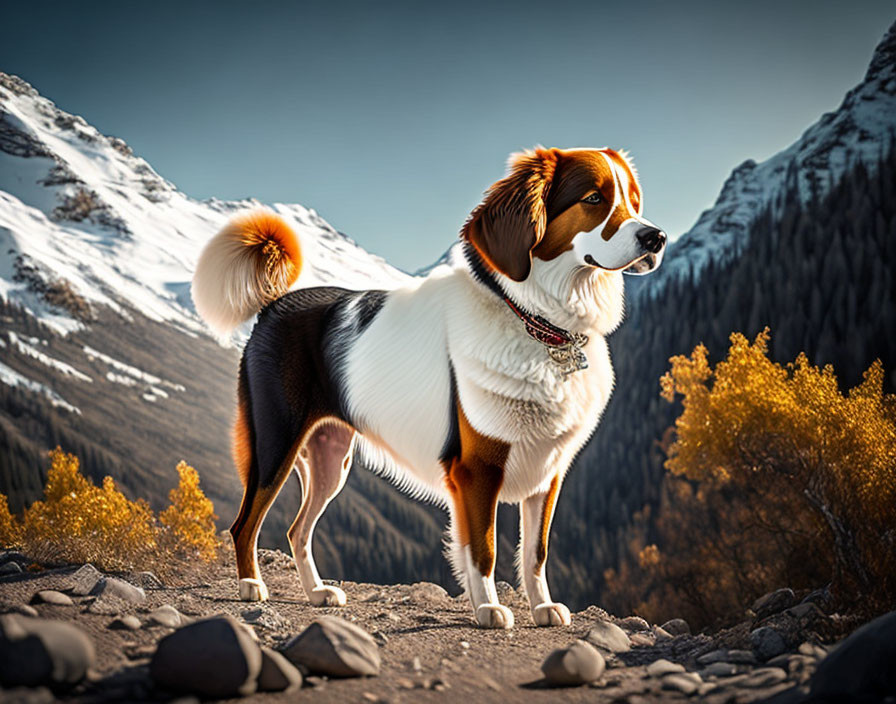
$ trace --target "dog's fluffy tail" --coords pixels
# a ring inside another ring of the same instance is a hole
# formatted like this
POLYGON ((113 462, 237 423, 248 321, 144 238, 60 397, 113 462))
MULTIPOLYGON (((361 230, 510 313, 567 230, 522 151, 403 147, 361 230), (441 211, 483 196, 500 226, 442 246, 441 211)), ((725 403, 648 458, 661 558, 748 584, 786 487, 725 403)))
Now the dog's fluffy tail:
POLYGON ((296 280, 301 269, 302 259, 299 242, 295 233, 280 216, 266 210, 256 210, 234 217, 206 245, 200 256, 192 283, 192 297, 198 313, 217 334, 225 339, 241 323, 260 311, 267 304, 285 294, 296 280))

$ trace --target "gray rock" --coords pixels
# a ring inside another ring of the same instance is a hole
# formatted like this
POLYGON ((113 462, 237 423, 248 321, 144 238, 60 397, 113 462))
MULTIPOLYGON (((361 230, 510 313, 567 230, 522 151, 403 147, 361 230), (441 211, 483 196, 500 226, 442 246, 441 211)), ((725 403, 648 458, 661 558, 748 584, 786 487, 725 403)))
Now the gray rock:
POLYGON ((5 603, 0 606, 0 613, 12 613, 32 617, 39 617, 39 612, 33 607, 26 604, 13 604, 5 603))
POLYGON ((691 630, 689 625, 684 619, 676 618, 663 623, 660 627, 673 636, 686 635, 691 635, 691 630))
POLYGON ((857 629, 819 664, 811 682, 810 690, 813 700, 826 701, 865 701, 880 700, 896 691, 896 611, 892 611, 857 629))
POLYGON ((128 603, 140 603, 145 601, 146 596, 144 590, 123 580, 112 577, 102 577, 94 586, 88 594, 102 598, 116 598, 128 603))
POLYGON ((586 636, 585 640, 598 648, 614 653, 628 652, 631 647, 631 642, 628 636, 619 626, 607 621, 601 621, 591 628, 586 636))
POLYGON ((674 637, 660 626, 656 626, 653 631, 656 642, 662 642, 670 640, 674 637))
POLYGON ((719 661, 710 664, 699 672, 700 676, 705 679, 711 677, 730 677, 739 673, 740 669, 736 664, 719 661))
POLYGON ((738 686, 750 688, 762 688, 772 686, 784 681, 787 677, 787 673, 783 669, 772 667, 760 668, 754 671, 738 682, 738 686))
POLYGON ((177 609, 170 605, 164 605, 148 613, 147 621, 149 625, 156 625, 171 628, 177 628, 184 624, 188 621, 177 609))
POLYGON ((133 615, 127 615, 117 618, 108 624, 108 628, 112 630, 138 630, 141 626, 141 622, 139 618, 133 615))
POLYGON ((783 653, 787 650, 787 645, 782 635, 772 627, 761 627, 750 632, 750 639, 753 650, 757 660, 764 662, 783 653))
POLYGON ((142 571, 134 574, 133 577, 134 582, 139 586, 145 589, 159 589, 164 586, 160 579, 151 571, 142 571))
POLYGON ((602 655, 589 643, 582 640, 577 640, 566 648, 555 650, 544 661, 541 668, 547 682, 553 685, 566 686, 587 684, 596 680, 603 674, 606 664, 602 655))
POLYGON ((89 595, 98 582, 103 578, 103 574, 96 569, 92 564, 86 563, 70 576, 71 590, 73 594, 80 596, 84 596, 89 595))
POLYGON ((788 588, 782 588, 763 595, 752 604, 751 609, 755 614, 757 619, 762 619, 785 610, 795 605, 798 601, 792 589, 788 588))
POLYGON ((0 617, 0 682, 4 687, 22 685, 31 687, 42 685, 59 687, 73 685, 82 680, 95 659, 95 650, 91 639, 79 628, 71 624, 58 621, 9 614, 0 617))
POLYGON ((632 646, 650 646, 655 645, 656 637, 653 633, 638 632, 630 634, 630 642, 632 646))
POLYGON ((160 641, 150 663, 150 674, 157 685, 164 689, 195 694, 212 698, 226 698, 251 694, 255 691, 262 664, 261 651, 240 623, 228 616, 217 616, 192 623, 177 630, 160 641))
POLYGON ((645 619, 635 616, 631 616, 617 620, 615 623, 626 631, 635 632, 650 631, 650 626, 645 619))
POLYGON ((514 598, 516 594, 515 590, 512 585, 505 581, 500 581, 496 583, 496 590, 500 603, 505 604, 509 603, 514 598))
POLYGON ((23 570, 17 562, 13 561, 8 561, 0 566, 0 576, 5 576, 21 574, 23 570))
POLYGON ((34 594, 30 602, 32 604, 39 604, 43 603, 55 605, 61 605, 70 606, 74 604, 71 598, 67 595, 55 590, 41 590, 34 594))
POLYGON ((694 694, 702 684, 700 677, 694 673, 686 673, 675 673, 667 675, 662 678, 662 688, 666 690, 678 691, 688 695, 694 694))
POLYGON ((318 618, 301 633, 289 641, 281 651, 286 658, 295 665, 305 667, 309 672, 336 677, 349 677, 379 674, 381 659, 376 643, 368 633, 358 626, 338 617, 324 616, 318 618))
POLYGON ((450 598, 446 590, 439 585, 431 582, 418 582, 410 586, 409 591, 409 596, 416 601, 426 603, 434 601, 442 601, 450 598))
POLYGON ((685 667, 678 663, 674 663, 665 659, 659 659, 647 666, 647 674, 651 677, 662 677, 667 674, 680 673, 685 671, 685 667))
POLYGON ((258 679, 258 691, 291 691, 302 686, 303 680, 301 672, 280 653, 267 647, 261 647, 262 661, 261 669, 258 679))
POLYGON ((756 659, 751 651, 741 650, 718 649, 707 653, 698 657, 697 662, 699 665, 704 666, 717 662, 726 662, 740 664, 755 664, 756 659))

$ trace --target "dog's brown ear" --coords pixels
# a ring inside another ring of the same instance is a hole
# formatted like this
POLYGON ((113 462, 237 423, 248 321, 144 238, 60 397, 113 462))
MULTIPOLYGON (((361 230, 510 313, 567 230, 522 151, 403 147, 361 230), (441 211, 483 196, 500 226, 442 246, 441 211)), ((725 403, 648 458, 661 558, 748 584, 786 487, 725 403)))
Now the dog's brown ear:
POLYGON ((527 278, 531 270, 532 250, 544 236, 546 221, 545 197, 552 181, 558 158, 558 149, 538 149, 512 155, 508 175, 489 188, 482 203, 474 209, 461 231, 461 237, 470 242, 489 265, 512 280, 521 281, 527 278))

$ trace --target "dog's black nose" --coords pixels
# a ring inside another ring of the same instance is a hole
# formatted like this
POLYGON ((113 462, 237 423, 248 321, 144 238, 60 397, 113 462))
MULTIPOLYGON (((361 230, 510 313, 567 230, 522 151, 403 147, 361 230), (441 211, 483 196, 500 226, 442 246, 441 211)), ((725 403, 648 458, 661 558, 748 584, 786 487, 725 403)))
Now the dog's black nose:
POLYGON ((641 246, 647 251, 653 253, 659 253, 665 245, 667 237, 664 232, 654 227, 645 227, 635 234, 641 246))

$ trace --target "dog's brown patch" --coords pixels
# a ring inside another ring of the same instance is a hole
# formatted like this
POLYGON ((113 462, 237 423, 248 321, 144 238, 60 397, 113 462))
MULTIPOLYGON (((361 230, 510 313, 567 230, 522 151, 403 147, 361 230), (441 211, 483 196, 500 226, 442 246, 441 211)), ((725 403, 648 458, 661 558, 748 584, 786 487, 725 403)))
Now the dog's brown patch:
POLYGON ((458 401, 457 408, 461 451, 460 457, 451 459, 446 472, 446 484, 454 503, 458 535, 461 545, 469 545, 473 561, 482 575, 488 576, 492 574, 495 561, 495 519, 498 497, 504 476, 504 468, 511 446, 502 441, 483 435, 473 428, 458 401))
POLYGON ((538 572, 543 566, 547 557, 550 528, 560 486, 559 477, 555 475, 551 482, 542 507, 541 522, 539 534, 539 540, 536 552, 536 559, 535 568, 538 572))

